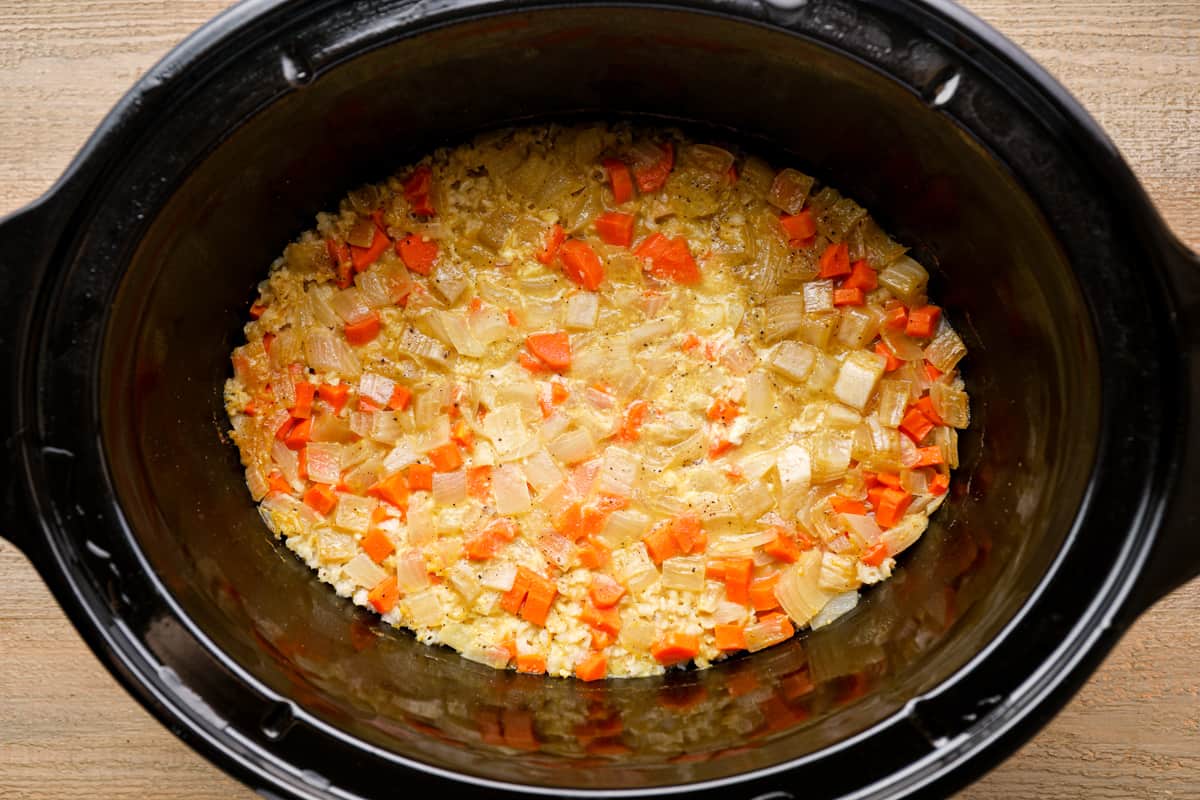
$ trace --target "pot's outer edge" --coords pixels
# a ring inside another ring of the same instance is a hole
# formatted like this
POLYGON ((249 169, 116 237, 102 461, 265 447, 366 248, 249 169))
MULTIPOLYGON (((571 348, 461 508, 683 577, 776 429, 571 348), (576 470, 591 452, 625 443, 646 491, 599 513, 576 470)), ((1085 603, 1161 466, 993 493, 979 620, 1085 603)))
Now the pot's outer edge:
MULTIPOLYGON (((148 113, 172 85, 205 60, 231 32, 265 22, 285 4, 269 0, 241 5, 215 19, 172 51, 133 88, 103 122, 58 183, 44 198, 0 225, 0 257, 7 266, 16 263, 18 255, 39 244, 47 262, 74 207, 85 198, 89 182, 104 169, 97 159, 105 147, 114 147, 139 114, 148 113)), ((28 512, 25 492, 14 488, 29 481, 28 469, 20 476, 14 469, 6 498, 10 514, 16 515, 10 535, 27 552, 92 647, 128 690, 171 728, 241 779, 260 784, 264 777, 256 768, 247 768, 228 746, 193 724, 181 729, 180 721, 194 722, 192 709, 183 708, 176 693, 162 690, 153 677, 135 663, 145 657, 132 641, 120 642, 124 632, 91 613, 71 583, 69 554, 55 552, 34 533, 44 520, 28 512)), ((1160 247, 1170 243, 1164 227, 1114 147, 1072 98, 1019 50, 969 14, 948 3, 932 2, 924 14, 935 24, 939 12, 969 40, 972 36, 1038 89, 1069 125, 1081 128, 1103 169, 1129 188, 1130 203, 1148 232, 1158 231, 1160 247)), ((1124 605, 1120 615, 1079 648, 1078 658, 1063 666, 1069 671, 1048 675, 1031 709, 1026 697, 1023 718, 981 745, 989 749, 982 759, 971 754, 948 765, 925 791, 941 791, 966 782, 985 760, 993 762, 1009 752, 1064 703, 1113 643, 1144 600, 1124 605)), ((12 405, 2 409, 17 431, 6 439, 10 459, 24 449, 21 439, 29 408, 20 408, 27 371, 20 357, 31 349, 30 333, 37 303, 11 310, 6 319, 20 326, 17 334, 1 333, 12 388, 4 400, 12 405)), ((4 285, 17 297, 30 297, 42 269, 37 263, 18 275, 9 266, 4 271, 4 285)), ((1144 567, 1152 541, 1148 539, 1124 575, 1126 579, 1144 567)), ((1183 253, 1174 260, 1177 271, 1195 267, 1194 257, 1183 253)), ((1150 512, 1156 525, 1165 496, 1166 487, 1150 512)), ((754 12, 755 6, 737 11, 755 21, 772 22, 754 12)), ((1128 596, 1131 581, 1123 580, 1116 594, 1121 600, 1128 596)), ((731 3, 710 6, 692 5, 722 12, 731 10, 731 3)), ((889 8, 914 8, 904 3, 878 3, 889 8)), ((288 791, 297 792, 298 783, 287 781, 288 791)), ((295 796, 325 796, 316 791, 295 796)), ((1196 350, 1193 326, 1191 344, 1196 350)))

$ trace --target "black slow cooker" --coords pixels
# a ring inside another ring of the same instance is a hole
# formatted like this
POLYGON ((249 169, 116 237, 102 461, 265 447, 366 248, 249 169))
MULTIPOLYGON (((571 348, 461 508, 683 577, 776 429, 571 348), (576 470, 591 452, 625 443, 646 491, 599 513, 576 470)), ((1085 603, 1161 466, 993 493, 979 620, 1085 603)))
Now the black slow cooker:
POLYGON ((1171 236, 1112 145, 1067 93, 1017 49, 953 4, 939 0, 667 0, 649 3, 587 2, 250 0, 216 19, 169 54, 120 102, 49 194, 0 224, 4 533, 26 553, 91 647, 132 694, 186 742, 268 797, 372 797, 414 791, 483 795, 621 796, 684 793, 713 798, 869 797, 947 794, 1005 757, 1061 707, 1142 609, 1200 570, 1200 359, 1200 263, 1171 236), (255 284, 280 248, 349 189, 429 150, 514 121, 617 117, 662 119, 797 164, 859 200, 933 271, 934 290, 971 349, 964 371, 975 406, 952 496, 896 575, 835 626, 705 671, 595 684, 497 672, 382 626, 332 593, 263 529, 226 439, 220 390, 255 284))

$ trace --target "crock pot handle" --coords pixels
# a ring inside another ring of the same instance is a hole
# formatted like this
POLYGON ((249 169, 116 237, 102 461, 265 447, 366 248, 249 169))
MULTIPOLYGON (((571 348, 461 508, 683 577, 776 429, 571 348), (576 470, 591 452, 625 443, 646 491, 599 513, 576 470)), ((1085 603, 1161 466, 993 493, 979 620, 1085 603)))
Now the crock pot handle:
POLYGON ((1164 230, 1160 250, 1164 255, 1171 292, 1176 301, 1175 325, 1178 333, 1181 373, 1183 382, 1180 421, 1176 436, 1180 446, 1174 484, 1170 490, 1160 530, 1131 597, 1133 612, 1140 613, 1177 587, 1200 575, 1200 257, 1185 246, 1173 235, 1164 230))
POLYGON ((38 567, 45 547, 30 509, 31 505, 24 476, 24 454, 28 422, 23 419, 19 405, 19 394, 24 381, 21 374, 28 344, 30 324, 38 306, 36 294, 50 258, 49 223, 54 214, 50 198, 46 197, 0 220, 0 376, 4 377, 0 391, 0 431, 4 444, 0 469, 0 535, 17 546, 38 567))

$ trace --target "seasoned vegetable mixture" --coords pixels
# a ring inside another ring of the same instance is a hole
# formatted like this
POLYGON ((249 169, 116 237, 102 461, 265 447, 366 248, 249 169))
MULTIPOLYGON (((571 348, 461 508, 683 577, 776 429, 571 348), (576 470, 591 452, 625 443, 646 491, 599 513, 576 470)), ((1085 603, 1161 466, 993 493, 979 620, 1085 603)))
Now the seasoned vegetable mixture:
POLYGON ((916 541, 946 494, 957 459, 957 429, 968 425, 968 399, 956 368, 966 348, 926 292, 927 273, 854 202, 806 175, 665 130, 612 126, 511 129, 435 154, 385 182, 359 188, 284 251, 261 286, 224 394, 250 491, 270 529, 338 591, 430 644, 443 643, 488 666, 588 680, 652 674, 690 662, 701 668, 733 653, 782 643, 803 626, 821 627, 856 606, 859 587, 889 578, 897 555, 916 541))

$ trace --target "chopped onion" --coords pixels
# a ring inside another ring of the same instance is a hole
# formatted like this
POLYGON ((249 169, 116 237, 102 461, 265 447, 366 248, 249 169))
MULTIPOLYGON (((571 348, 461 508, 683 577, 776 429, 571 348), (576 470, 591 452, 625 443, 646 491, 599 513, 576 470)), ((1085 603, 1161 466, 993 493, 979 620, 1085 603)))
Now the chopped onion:
POLYGON ((906 470, 901 473, 900 478, 901 488, 910 493, 916 495, 929 493, 927 473, 922 470, 906 470))
POLYGON ((875 390, 877 384, 884 372, 886 365, 886 358, 878 353, 863 351, 854 351, 849 353, 841 365, 833 390, 834 395, 842 402, 860 411, 864 409, 875 390))
POLYGON ((270 488, 267 477, 263 473, 256 464, 252 464, 245 469, 245 479, 253 500, 257 502, 263 499, 267 494, 270 488))
POLYGON ((430 585, 425 556, 418 550, 410 549, 398 555, 396 559, 396 576, 399 589, 406 594, 418 591, 430 585))
POLYGON ((929 392, 934 410, 946 424, 956 428, 966 428, 969 424, 969 411, 968 398, 966 393, 949 385, 943 381, 934 381, 931 386, 929 392))
POLYGON ((359 553, 359 547, 354 537, 350 535, 341 533, 330 529, 325 529, 317 532, 317 555, 323 561, 344 562, 352 558, 359 553))
POLYGON ((723 600, 718 603, 712 615, 714 623, 719 624, 730 624, 744 621, 747 617, 747 607, 741 604, 723 600))
POLYGON ((460 313, 449 311, 434 311, 435 316, 446 338, 458 353, 473 358, 480 358, 485 352, 484 345, 475 338, 470 331, 466 317, 460 313))
POLYGON ((761 418, 767 418, 772 412, 775 404, 773 388, 769 377, 764 371, 754 371, 747 376, 745 387, 745 405, 748 414, 761 418))
POLYGON ((373 422, 374 412, 366 412, 352 411, 349 415, 349 427, 352 432, 360 437, 369 437, 373 427, 373 422))
POLYGON ((355 282, 364 303, 371 308, 378 308, 388 306, 396 302, 397 298, 394 291, 395 279, 377 266, 355 276, 355 282))
POLYGON ((745 522, 752 522, 762 515, 774 505, 774 498, 768 483, 761 481, 748 482, 734 492, 731 499, 734 512, 745 522))
POLYGON ((488 306, 470 315, 469 320, 470 333, 478 341, 485 346, 503 338, 509 333, 510 327, 505 315, 496 308, 488 306))
POLYGON ((768 344, 781 340, 801 327, 805 318, 805 303, 802 295, 789 294, 772 297, 765 303, 766 317, 766 322, 764 330, 764 340, 768 344))
POLYGON ((433 505, 431 501, 421 501, 411 497, 406 519, 407 523, 407 538, 408 544, 414 547, 423 547, 436 541, 438 534, 433 512, 433 505))
POLYGON ((295 384, 287 373, 283 371, 271 374, 271 390, 276 401, 282 406, 288 408, 293 408, 296 404, 296 395, 295 384))
POLYGON ((893 353, 900 359, 904 361, 919 361, 924 358, 924 352, 918 344, 902 330, 882 325, 879 329, 879 336, 893 353))
POLYGON ((330 303, 334 290, 329 286, 313 284, 308 289, 306 294, 310 311, 314 319, 322 325, 330 327, 340 327, 342 322, 330 303))
POLYGON ((623 509, 613 512, 609 517, 601 534, 615 547, 620 547, 641 539, 649 526, 650 520, 647 515, 634 509, 623 509))
POLYGON ((724 178, 735 161, 733 154, 722 148, 706 144, 695 144, 687 148, 686 153, 688 160, 694 163, 702 169, 712 175, 724 178))
POLYGON ((439 261, 436 272, 432 280, 433 288, 450 304, 454 304, 462 295, 470 283, 462 269, 458 264, 443 259, 439 261))
POLYGON ((829 391, 836 377, 840 365, 836 360, 823 353, 819 353, 807 380, 808 389, 813 392, 829 391))
POLYGON ((662 584, 665 588, 686 591, 698 592, 703 590, 705 586, 705 556, 681 556, 665 559, 662 564, 662 584))
POLYGON ((806 313, 810 315, 820 312, 833 310, 833 280, 825 280, 811 281, 805 284, 803 290, 805 309, 806 313))
POLYGON ((352 443, 357 437, 346 418, 338 417, 331 414, 322 413, 314 415, 311 419, 310 435, 311 441, 325 442, 352 443))
POLYGON ((418 331, 409 325, 401 335, 399 345, 401 349, 418 358, 426 359, 444 367, 448 362, 451 354, 445 345, 437 340, 418 331))
POLYGON ((399 440, 413 428, 412 415, 389 412, 375 412, 372 416, 372 423, 369 435, 371 439, 386 445, 390 445, 399 440))
POLYGON ((576 429, 565 433, 549 443, 548 448, 553 455, 565 464, 576 464, 589 458, 595 453, 595 443, 590 433, 585 429, 576 429))
POLYGON ((361 587, 372 588, 387 577, 387 572, 374 563, 366 553, 360 553, 343 566, 345 576, 361 587))
POLYGON ((821 553, 815 550, 809 550, 801 553, 797 561, 784 570, 775 588, 775 595, 782 608, 795 623, 800 626, 806 625, 828 602, 830 595, 821 589, 818 584, 821 566, 821 553))
POLYGON ((491 563, 481 571, 480 584, 490 589, 506 592, 510 590, 514 584, 518 569, 516 564, 508 561, 500 561, 491 563))
POLYGON ((594 407, 600 409, 610 409, 616 406, 616 399, 609 393, 590 386, 586 389, 585 394, 590 404, 594 407))
POLYGON ((597 476, 596 491, 622 497, 630 497, 640 472, 640 460, 627 450, 616 446, 609 446, 604 453, 600 469, 597 476))
POLYGON ((629 331, 628 340, 630 346, 636 347, 646 342, 662 340, 673 332, 679 320, 674 317, 664 317, 646 322, 629 331))
POLYGON ((387 377, 369 372, 363 372, 360 380, 358 389, 360 396, 367 398, 382 408, 386 408, 390 402, 396 387, 396 383, 387 377))
POLYGON ((337 315, 348 324, 360 322, 371 315, 372 310, 366 302, 362 292, 357 287, 350 287, 335 293, 330 302, 332 307, 337 315))
POLYGON ((777 535, 775 531, 769 529, 752 533, 714 537, 708 548, 709 555, 718 556, 738 556, 743 557, 751 555, 756 547, 760 547, 774 541, 777 535))
POLYGON ((526 446, 530 435, 524 423, 520 406, 516 404, 508 404, 495 409, 486 416, 481 426, 482 434, 490 439, 501 461, 508 461, 518 456, 526 446))
POLYGON ((961 339, 943 317, 940 322, 934 338, 925 349, 924 356, 927 360, 940 370, 944 372, 950 372, 966 354, 966 348, 961 339))
POLYGON ((823 591, 838 593, 856 589, 860 582, 857 577, 857 559, 852 556, 825 552, 822 558, 819 575, 818 585, 823 591))
POLYGON ((440 601, 437 596, 433 587, 408 596, 404 601, 404 606, 412 620, 413 625, 417 627, 432 627, 439 626, 443 621, 443 613, 440 601))
POLYGON ((622 626, 618 638, 622 645, 631 651, 637 651, 648 650, 653 644, 656 639, 656 631, 654 625, 647 620, 636 619, 622 626))
POLYGON ((744 632, 748 652, 756 652, 784 641, 792 636, 794 632, 791 622, 782 615, 773 615, 746 626, 744 632))
MULTIPOLYGON (((281 441, 274 439, 272 444, 271 457, 289 483, 294 483, 299 480, 298 467, 298 453, 290 449, 281 441)), ((266 494, 265 489, 262 494, 266 494)))
POLYGON ((880 540, 886 544, 888 556, 894 556, 906 549, 918 540, 928 524, 928 518, 922 514, 912 513, 903 517, 898 524, 883 532, 880 540))
POLYGON ((955 469, 959 466, 958 443, 958 434, 956 430, 945 426, 940 426, 933 431, 933 442, 941 449, 944 461, 950 469, 955 469))
MULTIPOLYGON (((472 567, 466 561, 458 561, 446 572, 451 586, 469 603, 473 602, 479 595, 482 589, 472 567)), ((504 650, 504 663, 506 664, 509 656, 507 650, 504 650)))
POLYGON ((768 362, 777 371, 795 382, 801 382, 810 374, 818 352, 810 345, 794 341, 785 341, 777 345, 768 362))
POLYGON ((819 629, 831 623, 855 608, 858 603, 859 595, 857 590, 851 590, 835 596, 831 598, 818 614, 813 617, 810 624, 813 630, 819 629))
POLYGON ((360 373, 361 367, 357 358, 347 342, 330 331, 322 328, 313 328, 306 332, 304 344, 305 357, 309 366, 318 372, 325 371, 345 377, 355 377, 360 373))
POLYGON ((339 493, 334 522, 337 527, 353 533, 365 533, 370 524, 371 516, 379 502, 373 498, 344 493, 339 493))
POLYGON ((383 461, 383 468, 389 473, 395 473, 418 461, 419 457, 411 440, 406 439, 399 442, 385 457, 383 461))
POLYGON ((813 178, 790 168, 781 171, 775 176, 767 195, 768 202, 789 214, 797 214, 803 209, 805 201, 815 182, 813 178))
POLYGON ((813 436, 812 443, 811 457, 812 479, 814 483, 821 483, 843 477, 851 461, 852 438, 830 431, 813 436))
POLYGON ((549 562, 561 569, 565 570, 570 563, 575 551, 575 545, 567 538, 555 532, 547 532, 538 538, 538 549, 549 562))
POLYGON ((498 513, 505 515, 524 513, 531 509, 531 500, 524 472, 519 465, 509 463, 494 469, 492 476, 492 488, 495 506, 498 513))
POLYGON ((337 484, 340 478, 341 470, 341 457, 342 445, 336 443, 318 442, 309 442, 306 446, 307 467, 309 479, 315 482, 329 484, 337 484))
POLYGON ((768 450, 762 450, 742 458, 737 463, 739 469, 744 480, 752 482, 760 481, 771 469, 775 467, 778 456, 776 452, 768 450))
POLYGON ((580 291, 568 298, 565 316, 565 326, 572 330, 589 330, 595 327, 598 318, 599 302, 598 295, 592 292, 580 291))
POLYGON ((836 335, 838 341, 850 348, 862 348, 875 338, 879 330, 880 316, 873 306, 846 306, 841 309, 841 316, 836 335))
POLYGON ((426 453, 450 442, 450 428, 449 417, 443 414, 435 419, 432 425, 417 438, 414 443, 415 449, 420 453, 426 453))
POLYGON ((467 499, 467 481, 465 469, 448 472, 435 472, 432 479, 432 496, 435 502, 442 505, 455 505, 467 499))
POLYGON ((876 413, 881 424, 890 428, 897 428, 901 422, 909 404, 911 393, 911 383, 900 380, 889 379, 880 381, 879 388, 879 400, 876 413))
POLYGON ((543 449, 539 449, 525 459, 524 464, 526 477, 528 481, 539 495, 543 495, 562 483, 565 479, 565 474, 554 459, 543 449))
POLYGON ((879 273, 878 278, 879 284, 887 288, 907 305, 911 306, 917 301, 924 297, 925 289, 928 279, 928 273, 922 266, 908 256, 902 256, 879 273))
POLYGON ((613 553, 612 562, 614 575, 633 593, 639 592, 655 581, 658 577, 658 571, 649 557, 643 543, 639 542, 629 547, 617 550, 613 553))
POLYGON ((384 477, 384 472, 381 460, 377 458, 373 458, 351 469, 343 474, 342 481, 350 491, 356 494, 363 494, 372 486, 384 477))
POLYGON ((840 321, 840 314, 835 312, 820 312, 811 314, 806 313, 797 330, 795 338, 808 343, 820 349, 825 349, 840 321))
POLYGON ((733 374, 739 376, 745 375, 757 364, 757 354, 747 343, 739 340, 728 343, 721 351, 720 362, 733 374))

